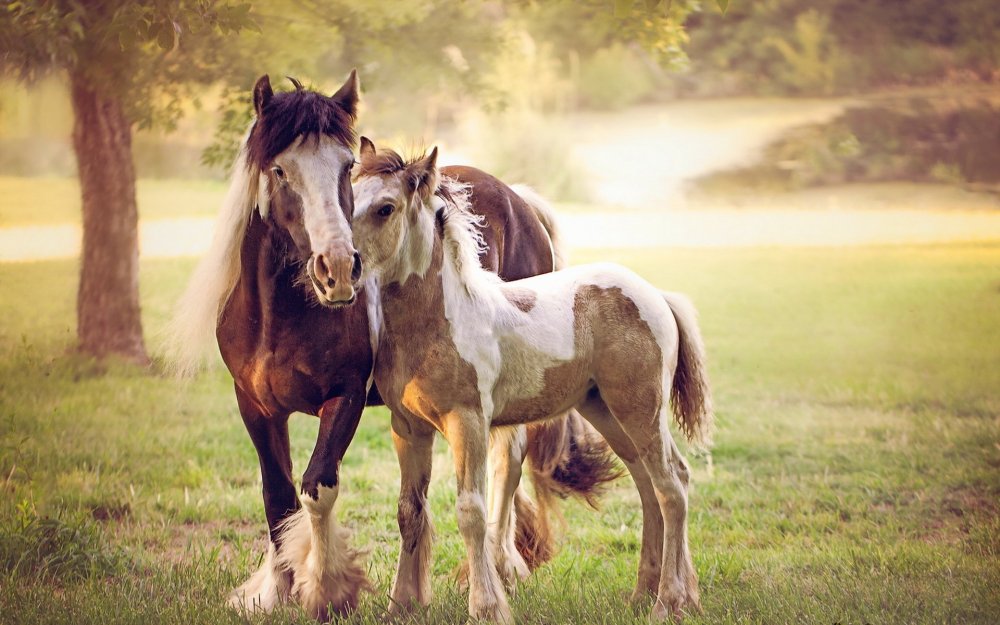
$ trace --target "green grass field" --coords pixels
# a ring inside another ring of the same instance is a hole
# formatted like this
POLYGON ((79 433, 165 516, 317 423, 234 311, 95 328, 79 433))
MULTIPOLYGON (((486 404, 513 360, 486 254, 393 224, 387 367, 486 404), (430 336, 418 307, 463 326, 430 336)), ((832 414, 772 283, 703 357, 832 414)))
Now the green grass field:
MULTIPOLYGON (((998 623, 1000 608, 1000 246, 910 248, 685 250, 575 254, 576 262, 610 258, 633 267, 661 287, 688 292, 700 307, 715 392, 718 427, 712 458, 688 456, 695 468, 690 521, 691 548, 700 578, 705 614, 689 623, 998 623)), ((64 261, 0 266, 0 623, 248 623, 223 605, 224 595, 254 569, 265 544, 257 460, 236 410, 228 375, 219 367, 187 383, 117 365, 99 365, 65 353, 72 341, 76 264, 64 261)), ((520 623, 645 623, 646 608, 633 612, 624 602, 634 582, 640 527, 638 498, 626 477, 611 489, 599 514, 569 501, 561 553, 520 588, 511 605, 520 623)), ((338 517, 355 530, 355 543, 370 549, 370 573, 378 588, 349 622, 382 623, 398 545, 394 518, 398 475, 384 410, 370 410, 344 462, 338 517)), ((465 602, 451 576, 463 552, 455 524, 453 475, 447 448, 438 444, 431 498, 436 527, 434 607, 413 622, 464 622, 465 602)), ((144 311, 151 344, 194 263, 145 262, 142 275, 144 311)), ((315 419, 299 416, 291 421, 296 466, 302 471, 313 440, 315 419)), ((248 622, 306 621, 292 610, 248 622)))

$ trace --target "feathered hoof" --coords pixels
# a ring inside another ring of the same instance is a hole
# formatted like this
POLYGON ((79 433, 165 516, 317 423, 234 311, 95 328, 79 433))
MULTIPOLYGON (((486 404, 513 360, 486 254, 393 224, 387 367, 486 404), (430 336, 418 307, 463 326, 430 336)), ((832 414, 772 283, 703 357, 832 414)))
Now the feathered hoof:
POLYGON ((514 625, 514 621, 509 607, 505 601, 498 601, 484 604, 471 608, 470 623, 487 623, 501 625, 514 625))
POLYGON ((257 612, 270 612, 278 605, 288 600, 291 588, 291 575, 278 567, 275 561, 274 546, 270 545, 265 561, 257 571, 243 584, 231 592, 227 599, 228 605, 234 609, 252 613, 257 612))
POLYGON ((318 575, 312 574, 296 575, 296 581, 292 590, 292 599, 299 604, 309 616, 321 622, 328 622, 335 616, 345 616, 356 609, 361 593, 373 590, 361 566, 352 566, 334 575, 318 575))
MULTIPOLYGON (((531 575, 532 571, 518 552, 506 558, 495 558, 497 572, 505 587, 509 591, 515 590, 518 583, 528 579, 531 575)), ((469 589, 469 561, 465 558, 452 573, 461 591, 466 593, 469 589)))
POLYGON ((506 557, 496 559, 496 565, 498 573, 506 588, 511 591, 515 589, 518 583, 527 579, 531 575, 531 571, 520 555, 515 551, 512 555, 510 554, 506 557))
POLYGON ((686 594, 673 599, 658 599, 654 602, 650 616, 650 622, 654 623, 675 622, 680 623, 686 615, 697 614, 701 614, 702 611, 699 600, 695 597, 691 597, 686 594))
POLYGON ((362 562, 364 553, 349 546, 350 531, 331 522, 323 528, 323 539, 314 541, 310 517, 302 508, 285 521, 281 529, 281 549, 277 554, 272 544, 264 565, 244 584, 229 596, 229 606, 251 612, 269 612, 279 604, 291 601, 299 604, 309 616, 322 622, 327 622, 334 616, 342 616, 351 612, 357 607, 361 594, 373 590, 362 562))
POLYGON ((319 544, 314 544, 308 513, 302 510, 288 520, 282 536, 283 546, 277 559, 279 566, 291 571, 294 582, 290 594, 292 600, 301 605, 307 614, 324 623, 334 616, 343 616, 353 611, 357 606, 361 593, 373 590, 362 562, 364 553, 349 546, 350 530, 331 523, 325 528, 327 539, 319 544))

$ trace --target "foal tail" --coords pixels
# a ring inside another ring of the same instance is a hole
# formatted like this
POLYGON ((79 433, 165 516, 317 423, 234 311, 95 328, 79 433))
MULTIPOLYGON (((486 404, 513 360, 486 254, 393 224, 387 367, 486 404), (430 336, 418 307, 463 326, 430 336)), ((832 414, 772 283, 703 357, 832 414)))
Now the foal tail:
POLYGON ((688 440, 700 443, 706 447, 711 446, 711 431, 714 418, 711 393, 706 368, 705 350, 697 319, 697 311, 689 299, 682 294, 663 292, 663 298, 670 308, 676 321, 679 333, 678 361, 671 389, 671 402, 674 418, 688 440))
POLYGON ((546 199, 529 186, 522 184, 515 184, 510 187, 531 209, 548 234, 552 245, 554 270, 564 269, 568 263, 568 256, 563 242, 554 209, 546 199))
POLYGON ((623 471, 607 443, 593 427, 573 409, 560 417, 527 426, 527 452, 528 468, 534 488, 537 504, 519 489, 515 495, 516 531, 516 546, 532 570, 555 555, 555 524, 563 522, 557 501, 573 495, 598 510, 600 497, 606 485, 622 475, 623 471))

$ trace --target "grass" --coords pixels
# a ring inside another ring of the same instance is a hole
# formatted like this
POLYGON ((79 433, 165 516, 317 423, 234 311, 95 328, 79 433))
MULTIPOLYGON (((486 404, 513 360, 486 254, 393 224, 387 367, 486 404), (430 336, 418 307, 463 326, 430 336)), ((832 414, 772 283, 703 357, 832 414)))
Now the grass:
MULTIPOLYGON (((997 623, 1000 615, 1000 427, 1000 245, 975 246, 578 252, 575 261, 609 259, 628 264, 662 287, 690 293, 701 310, 718 410, 718 428, 712 460, 695 457, 689 534, 706 612, 689 623, 997 623)), ((69 262, 0 265, 0 579, 0 623, 245 623, 223 605, 222 597, 255 567, 265 544, 257 460, 237 414, 229 376, 218 367, 187 383, 113 364, 100 365, 65 353, 72 341, 76 264, 69 262)), ((520 588, 511 605, 519 623, 642 623, 646 609, 633 612, 623 602, 634 581, 640 526, 638 499, 627 478, 611 489, 599 514, 570 501, 561 553, 520 588)), ((370 548, 370 573, 378 588, 349 622, 381 623, 398 546, 394 515, 398 475, 384 409, 369 410, 344 461, 339 517, 355 531, 355 543, 370 548)), ((464 622, 465 600, 450 577, 463 552, 454 517, 453 474, 447 448, 438 441, 430 501, 436 525, 433 607, 415 622, 464 622)), ((148 261, 141 266, 146 331, 156 334, 192 267, 192 262, 148 261)), ((292 420, 294 462, 302 471, 314 439, 316 420, 298 416, 292 420)), ((293 611, 251 619, 254 623, 305 622, 293 611)))

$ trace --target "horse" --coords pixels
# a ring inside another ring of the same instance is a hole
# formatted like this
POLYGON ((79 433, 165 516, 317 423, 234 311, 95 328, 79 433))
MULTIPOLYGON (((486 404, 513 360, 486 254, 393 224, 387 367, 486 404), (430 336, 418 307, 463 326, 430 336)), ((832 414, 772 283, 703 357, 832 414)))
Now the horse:
POLYGON ((426 483, 430 473, 429 439, 436 430, 445 436, 453 453, 458 485, 456 512, 469 563, 469 617, 508 624, 513 620, 488 540, 485 495, 486 465, 490 428, 542 421, 574 406, 604 437, 632 474, 642 502, 643 528, 636 599, 651 592, 655 597, 651 617, 656 621, 700 609, 698 585, 687 542, 687 498, 689 470, 669 431, 670 412, 688 439, 707 440, 713 418, 703 343, 692 303, 680 294, 664 293, 624 267, 607 263, 581 266, 506 283, 481 268, 478 260, 485 243, 479 232, 480 217, 469 210, 469 187, 442 174, 436 166, 437 148, 419 158, 369 172, 364 162, 372 157, 362 142, 360 175, 355 177, 354 241, 365 260, 364 275, 379 288, 378 356, 373 376, 393 416, 393 431, 408 444, 401 459, 404 482, 426 483))
MULTIPOLYGON (((340 463, 354 435, 365 406, 382 403, 372 381, 374 347, 369 325, 372 303, 360 281, 362 262, 352 243, 350 226, 353 209, 351 179, 356 141, 354 126, 359 98, 358 78, 355 71, 331 97, 305 88, 293 78, 294 91, 275 93, 266 74, 253 88, 254 121, 241 146, 210 248, 200 263, 177 307, 172 324, 169 357, 180 374, 192 374, 204 361, 206 347, 215 340, 232 378, 239 411, 259 459, 269 540, 265 562, 228 600, 233 607, 267 611, 288 600, 298 601, 311 616, 322 620, 354 609, 362 592, 371 589, 359 552, 349 545, 349 531, 337 525, 333 510, 338 493, 340 463), (293 476, 287 423, 292 411, 318 416, 320 423, 316 443, 297 494, 293 476)), ((616 476, 605 441, 583 429, 579 415, 569 414, 550 430, 535 429, 496 444, 497 455, 517 460, 500 467, 502 483, 518 480, 525 453, 540 497, 538 508, 521 490, 515 496, 517 520, 508 524, 515 536, 520 575, 550 557, 553 549, 544 502, 554 494, 575 494, 590 500, 602 484, 616 476)), ((475 169, 455 171, 477 190, 475 209, 490 223, 483 233, 491 242, 483 263, 509 279, 552 270, 554 222, 549 208, 528 194, 528 202, 497 180, 475 169)), ((406 491, 399 509, 427 504, 406 491)))

